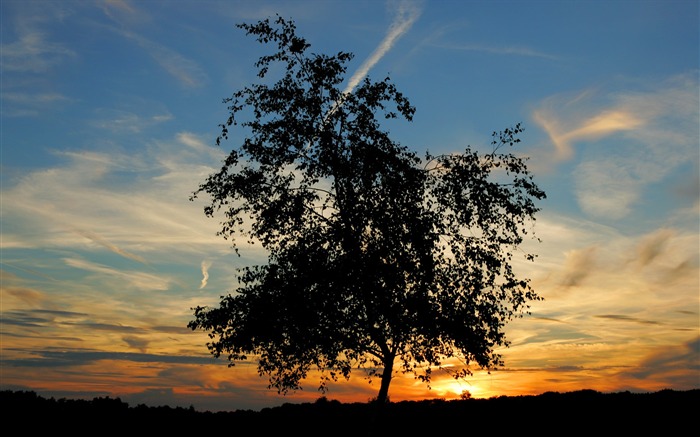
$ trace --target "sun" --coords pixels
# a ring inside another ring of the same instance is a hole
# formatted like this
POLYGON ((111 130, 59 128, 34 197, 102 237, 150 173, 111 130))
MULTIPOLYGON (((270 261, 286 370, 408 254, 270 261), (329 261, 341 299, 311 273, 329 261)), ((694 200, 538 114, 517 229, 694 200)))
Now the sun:
POLYGON ((444 380, 434 386, 433 388, 438 395, 447 399, 474 398, 478 398, 482 392, 477 385, 471 383, 467 383, 463 381, 449 380, 444 380))

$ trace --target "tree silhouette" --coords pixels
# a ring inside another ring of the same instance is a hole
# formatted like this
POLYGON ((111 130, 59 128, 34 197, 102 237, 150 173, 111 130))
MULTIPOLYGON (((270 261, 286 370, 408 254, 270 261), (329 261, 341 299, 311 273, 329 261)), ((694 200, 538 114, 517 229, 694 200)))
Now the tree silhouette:
POLYGON ((189 328, 207 331, 211 340, 207 345, 213 356, 227 355, 230 365, 250 357, 258 360, 258 370, 280 394, 297 389, 312 369, 320 372, 319 390, 326 392, 327 382, 349 377, 353 369, 364 369, 368 378, 382 377, 377 401, 386 402, 391 378, 396 372, 411 373, 429 384, 432 370, 449 358, 460 358, 465 365, 453 373, 456 379, 471 374, 473 366, 490 369, 503 364, 494 347, 509 345, 502 330, 510 319, 524 315, 530 301, 540 299, 525 279, 516 277, 511 265, 513 254, 530 230, 529 225, 538 209, 532 200, 546 197, 533 181, 524 160, 501 150, 519 143, 520 125, 495 133, 489 153, 481 154, 468 148, 461 154, 419 157, 415 152, 395 142, 381 128, 379 119, 412 118, 415 109, 388 78, 377 82, 366 79, 348 93, 340 90, 351 54, 342 51, 333 56, 311 53, 307 41, 296 34, 295 22, 279 17, 237 26, 261 43, 275 47, 273 54, 261 56, 255 65, 261 82, 244 88, 225 99, 230 115, 222 125, 217 145, 235 128, 248 135, 230 153, 219 171, 210 175, 192 196, 207 193, 212 201, 204 210, 208 217, 224 211, 220 235, 231 240, 237 251, 239 237, 262 245, 269 257, 266 264, 241 268, 238 289, 222 297, 218 308, 196 307, 189 328), (267 79, 272 71, 282 76, 274 82, 267 79))

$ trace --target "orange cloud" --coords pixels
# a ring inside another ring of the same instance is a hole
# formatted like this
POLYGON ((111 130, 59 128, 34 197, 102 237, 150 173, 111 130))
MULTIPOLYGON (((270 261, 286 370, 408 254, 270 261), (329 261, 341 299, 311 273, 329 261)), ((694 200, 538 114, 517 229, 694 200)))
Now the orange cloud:
POLYGON ((629 111, 624 109, 606 110, 582 121, 569 123, 565 126, 553 117, 549 111, 543 110, 536 111, 533 116, 534 120, 546 131, 556 149, 558 160, 569 160, 573 155, 573 143, 581 141, 598 139, 617 132, 633 130, 644 124, 645 120, 629 111))

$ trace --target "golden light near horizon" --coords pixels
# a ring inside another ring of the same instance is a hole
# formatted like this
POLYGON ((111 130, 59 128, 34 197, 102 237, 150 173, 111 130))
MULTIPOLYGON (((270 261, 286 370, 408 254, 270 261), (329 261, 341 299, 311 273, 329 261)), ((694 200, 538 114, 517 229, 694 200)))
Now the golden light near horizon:
POLYGON ((445 380, 432 388, 438 396, 448 399, 477 398, 481 398, 483 393, 479 388, 477 384, 472 384, 465 382, 455 381, 457 380, 449 381, 445 380))

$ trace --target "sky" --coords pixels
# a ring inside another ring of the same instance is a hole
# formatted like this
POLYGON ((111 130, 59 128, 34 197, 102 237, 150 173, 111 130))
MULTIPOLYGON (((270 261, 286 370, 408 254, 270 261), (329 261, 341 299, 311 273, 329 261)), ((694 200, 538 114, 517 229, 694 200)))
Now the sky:
MULTIPOLYGON (((118 397, 131 405, 178 406, 214 411, 264 408, 291 402, 310 402, 320 397, 313 375, 299 392, 281 397, 256 372, 255 361, 230 366, 208 355, 206 333, 187 329, 194 306, 217 305, 221 296, 236 290, 236 268, 266 261, 259 246, 245 247, 238 258, 228 241, 216 235, 221 217, 205 217, 206 198, 190 201, 190 196, 219 165, 233 143, 214 144, 227 112, 223 99, 256 80, 255 60, 268 52, 234 25, 280 15, 293 21, 316 53, 354 52, 344 87, 349 89, 366 75, 378 81, 388 75, 417 109, 413 121, 390 124, 391 138, 421 153, 458 153, 468 146, 487 152, 492 133, 522 122, 525 129, 514 153, 529 157, 528 166, 548 198, 540 202, 534 231, 541 241, 527 241, 522 249, 539 255, 535 262, 514 265, 544 300, 532 303, 531 314, 505 325, 510 348, 499 349, 506 366, 459 381, 437 371, 429 388, 409 375, 394 377, 389 393, 392 401, 458 397, 465 389, 474 397, 514 396, 590 389, 604 392, 700 389, 699 5, 697 1, 448 1, 321 1, 317 0, 257 1, 71 1, 1 0, 1 152, 1 342, 0 389, 31 390, 50 398, 118 397)), ((350 380, 331 384, 326 397, 344 402, 365 402, 377 395, 379 381, 368 382, 358 370, 350 380)))

